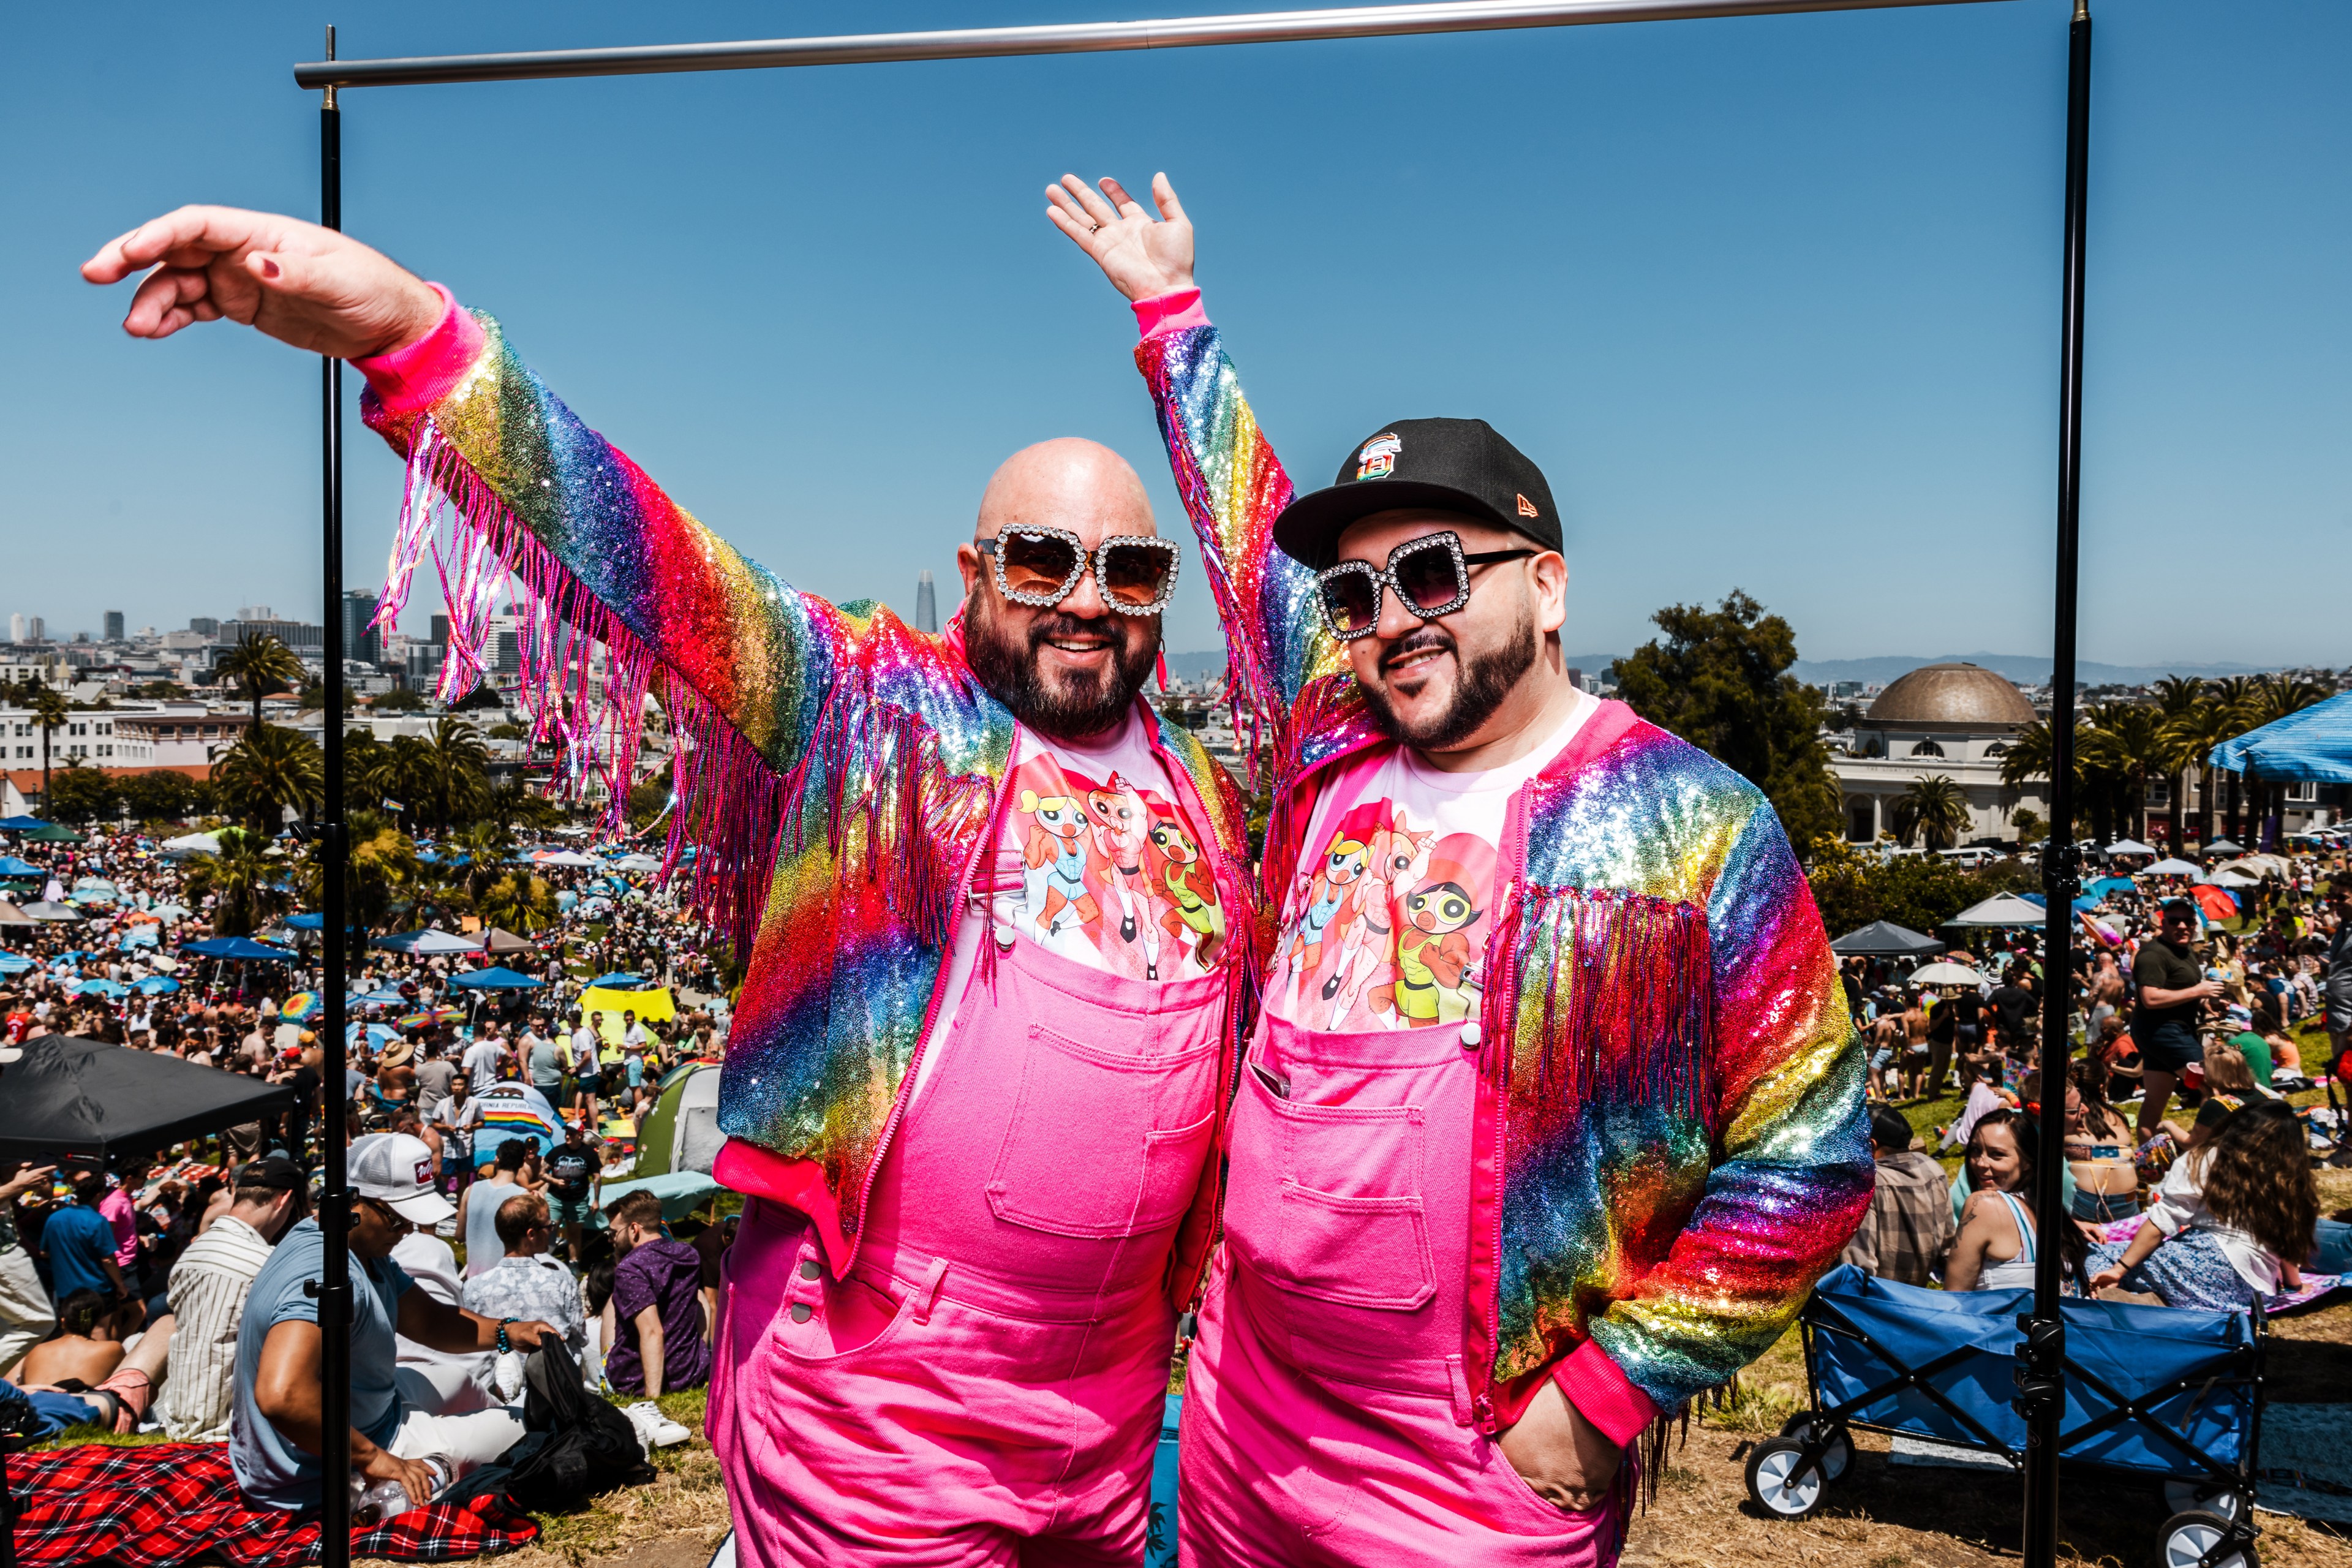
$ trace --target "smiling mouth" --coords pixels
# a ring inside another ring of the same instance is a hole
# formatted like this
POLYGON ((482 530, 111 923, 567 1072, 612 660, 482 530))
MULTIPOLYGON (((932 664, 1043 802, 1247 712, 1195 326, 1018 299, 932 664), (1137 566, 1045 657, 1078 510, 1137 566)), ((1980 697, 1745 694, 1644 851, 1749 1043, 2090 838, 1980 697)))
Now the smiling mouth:
POLYGON ((1392 652, 1381 661, 1382 673, 1392 681, 1425 673, 1431 665, 1452 651, 1450 647, 1431 644, 1423 644, 1392 652))
POLYGON ((1076 657, 1113 651, 1115 645, 1108 639, 1096 639, 1049 637, 1045 645, 1067 655, 1076 657))

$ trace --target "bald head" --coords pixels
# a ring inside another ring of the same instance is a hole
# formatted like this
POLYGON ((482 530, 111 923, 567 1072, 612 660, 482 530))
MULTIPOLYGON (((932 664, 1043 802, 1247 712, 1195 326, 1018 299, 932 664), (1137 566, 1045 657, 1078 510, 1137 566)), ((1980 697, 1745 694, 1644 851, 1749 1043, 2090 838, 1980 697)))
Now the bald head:
POLYGON ((1089 547, 1112 535, 1155 535, 1156 527, 1143 483, 1127 460, 1099 443, 1077 437, 1060 437, 1034 444, 1009 457, 992 475, 981 501, 974 539, 992 538, 1005 526, 1016 523, 1065 529, 1075 533, 1089 547))

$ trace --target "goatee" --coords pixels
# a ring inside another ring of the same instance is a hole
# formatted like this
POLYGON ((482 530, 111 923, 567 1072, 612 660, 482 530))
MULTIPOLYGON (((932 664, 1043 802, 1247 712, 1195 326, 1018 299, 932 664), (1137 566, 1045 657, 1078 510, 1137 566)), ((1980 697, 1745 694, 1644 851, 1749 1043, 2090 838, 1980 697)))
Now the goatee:
POLYGON ((1531 608, 1525 608, 1511 636, 1493 649, 1465 660, 1453 636, 1433 625, 1421 626, 1402 638, 1384 656, 1383 666, 1404 655, 1432 647, 1454 654, 1459 669, 1451 701, 1442 711, 1414 725, 1402 721, 1381 689, 1368 682, 1359 682, 1375 726, 1394 742, 1423 751, 1445 751, 1460 745, 1484 726, 1536 662, 1540 645, 1531 608))
POLYGON ((1023 632, 1010 631, 999 622, 995 606, 983 595, 975 595, 965 628, 965 655, 979 681, 1025 726, 1052 740, 1080 741, 1103 733, 1122 721, 1153 667, 1158 648, 1158 620, 1131 629, 1122 616, 1090 621, 1061 612, 1040 616, 1023 632), (1052 638, 1107 636, 1116 638, 1115 656, 1108 667, 1094 671, 1067 670, 1050 679, 1040 671, 1041 653, 1052 638))

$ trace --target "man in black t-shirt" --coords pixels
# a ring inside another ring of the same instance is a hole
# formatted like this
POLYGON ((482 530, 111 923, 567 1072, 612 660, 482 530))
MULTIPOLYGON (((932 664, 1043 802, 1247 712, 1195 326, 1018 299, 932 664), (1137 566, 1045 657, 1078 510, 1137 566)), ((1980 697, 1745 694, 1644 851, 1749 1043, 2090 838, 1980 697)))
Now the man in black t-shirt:
POLYGON ((2203 1002, 2221 994, 2221 983, 2207 979, 2190 947, 2197 921, 2193 907, 2185 900, 2172 900, 2163 906, 2159 932, 2142 945, 2132 965, 2137 1004, 2131 1034, 2142 1058, 2144 1095, 2137 1121, 2137 1136, 2144 1143, 2155 1131, 2182 1069, 2203 1056, 2196 1024, 2203 1002))
POLYGON ((1999 1044, 2006 1050, 2018 1053, 2030 1045, 2029 1023, 2037 1002, 2033 993, 2023 984, 2024 972, 2020 965, 2011 964, 2002 982, 1985 1001, 1995 1017, 1999 1044))
POLYGON ((552 1222, 563 1234, 571 1261, 581 1261, 583 1232, 594 1209, 594 1188, 602 1168, 601 1155, 590 1146, 589 1135, 577 1127, 568 1128, 566 1141, 553 1150, 545 1159, 546 1190, 552 1222))

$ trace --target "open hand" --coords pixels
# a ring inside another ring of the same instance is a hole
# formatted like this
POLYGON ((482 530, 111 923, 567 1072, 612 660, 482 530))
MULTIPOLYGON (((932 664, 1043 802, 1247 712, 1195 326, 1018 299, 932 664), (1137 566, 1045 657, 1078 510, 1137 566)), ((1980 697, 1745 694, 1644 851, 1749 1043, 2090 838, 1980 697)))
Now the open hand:
POLYGON ((1566 1399, 1555 1381, 1546 1378, 1520 1420, 1501 1433, 1496 1441, 1505 1458, 1537 1494, 1563 1510, 1582 1512, 1599 1506, 1605 1499, 1623 1460, 1623 1452, 1566 1399))
POLYGON ((2121 1266, 2110 1266, 2093 1274, 2089 1279, 2089 1287, 2093 1291, 2120 1286, 2126 1272, 2121 1266))
POLYGON ((110 242, 80 268, 86 280, 104 286, 152 268, 133 296, 122 326, 131 336, 160 340, 196 322, 226 318, 250 326, 299 349, 347 359, 380 353, 417 342, 438 323, 444 309, 439 297, 422 280, 371 247, 331 229, 289 217, 228 207, 189 205, 160 216, 110 242))
POLYGON ((1156 221, 1115 179, 1102 178, 1100 195, 1072 174, 1047 188, 1049 219, 1093 258, 1126 299, 1136 301, 1193 287, 1193 231, 1165 174, 1153 176, 1152 194, 1160 216, 1156 221))

